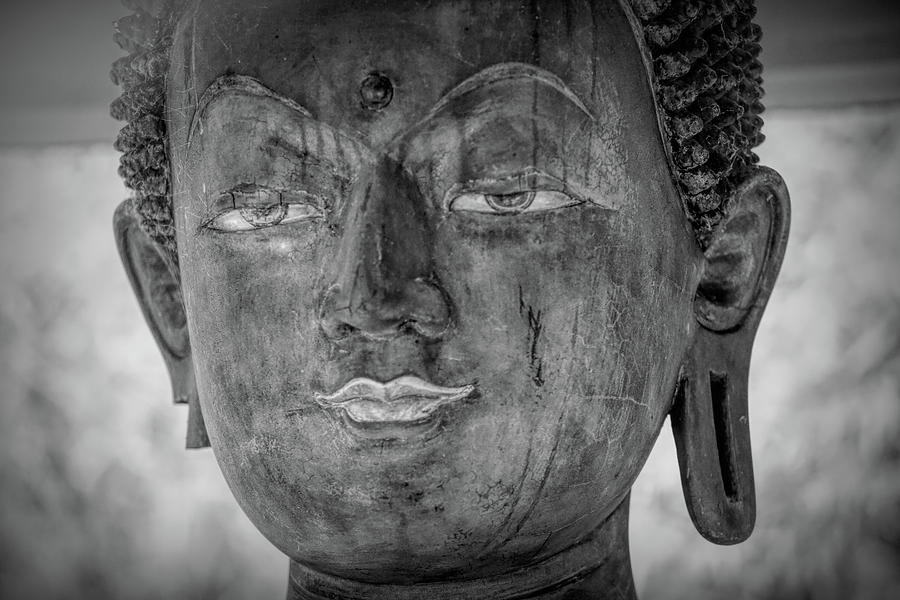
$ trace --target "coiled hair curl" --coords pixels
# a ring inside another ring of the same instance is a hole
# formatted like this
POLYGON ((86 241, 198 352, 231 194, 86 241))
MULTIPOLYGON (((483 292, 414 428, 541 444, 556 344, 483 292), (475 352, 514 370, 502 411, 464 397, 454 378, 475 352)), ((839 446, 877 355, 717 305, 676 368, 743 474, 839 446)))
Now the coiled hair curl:
MULTIPOLYGON (((759 59, 761 30, 753 21, 756 11, 753 0, 628 0, 643 32, 653 72, 653 85, 672 168, 690 222, 701 247, 705 247, 727 209, 725 204, 746 170, 759 161, 752 149, 762 143, 762 67, 759 59)), ((111 105, 112 117, 127 122, 114 144, 121 153, 119 173, 134 192, 133 201, 144 231, 176 258, 165 106, 165 89, 174 29, 185 0, 122 0, 134 13, 115 22, 114 40, 128 54, 114 62, 110 78, 123 92, 111 105)))

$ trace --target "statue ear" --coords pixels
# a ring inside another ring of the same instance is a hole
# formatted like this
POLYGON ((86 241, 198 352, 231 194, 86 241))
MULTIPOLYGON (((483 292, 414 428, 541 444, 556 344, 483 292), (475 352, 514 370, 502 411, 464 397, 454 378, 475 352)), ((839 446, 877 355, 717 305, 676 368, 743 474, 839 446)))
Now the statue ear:
POLYGON ((752 170, 736 189, 728 204, 727 215, 705 251, 704 272, 696 294, 694 307, 699 326, 682 368, 671 417, 684 493, 689 513, 698 531, 710 541, 721 544, 733 544, 745 540, 753 530, 755 519, 755 495, 748 423, 748 372, 755 333, 781 264, 787 241, 790 208, 788 192, 781 177, 773 170, 760 167, 752 170))
POLYGON ((114 231, 120 256, 147 323, 162 354, 170 375, 175 403, 188 404, 188 427, 186 443, 187 448, 200 448, 210 446, 198 399, 191 354, 191 350, 178 270, 170 254, 151 239, 139 226, 139 218, 131 201, 127 200, 120 204, 114 215, 114 231))

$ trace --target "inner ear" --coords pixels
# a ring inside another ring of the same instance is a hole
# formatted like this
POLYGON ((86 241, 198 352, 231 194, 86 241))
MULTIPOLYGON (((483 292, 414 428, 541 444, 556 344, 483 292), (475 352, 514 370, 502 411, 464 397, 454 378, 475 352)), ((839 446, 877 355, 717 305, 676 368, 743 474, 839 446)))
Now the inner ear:
POLYGON ((199 448, 210 446, 199 403, 194 373, 186 315, 183 302, 178 266, 168 251, 152 240, 140 226, 140 221, 131 201, 124 201, 114 215, 114 231, 120 256, 142 311, 166 364, 171 379, 173 398, 176 403, 189 405, 186 447, 199 448))
POLYGON ((761 270, 765 260, 771 221, 770 217, 755 210, 761 205, 757 202, 745 202, 740 204, 734 214, 723 223, 722 228, 705 252, 705 267, 698 289, 697 298, 701 308, 700 314, 713 323, 713 329, 730 328, 738 324, 754 299, 761 270))
POLYGON ((755 168, 739 185, 731 198, 725 218, 706 249, 704 270, 695 298, 695 312, 702 326, 714 331, 726 331, 740 326, 754 308, 763 308, 779 271, 787 237, 787 225, 789 217, 789 199, 784 182, 776 172, 766 168, 755 168))
POLYGON ((146 320, 163 355, 171 370, 171 362, 185 359, 190 353, 189 336, 177 268, 172 258, 139 227, 136 217, 116 215, 116 235, 122 260, 146 320))

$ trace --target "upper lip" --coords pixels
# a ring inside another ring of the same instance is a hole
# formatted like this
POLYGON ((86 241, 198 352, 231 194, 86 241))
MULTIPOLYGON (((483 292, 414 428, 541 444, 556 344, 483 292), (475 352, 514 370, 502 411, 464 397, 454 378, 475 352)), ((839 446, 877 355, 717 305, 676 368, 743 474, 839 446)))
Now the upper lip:
POLYGON ((366 378, 354 378, 332 394, 316 396, 316 402, 325 407, 335 407, 356 400, 363 399, 378 400, 389 405, 398 403, 411 398, 452 400, 465 397, 471 394, 475 388, 473 384, 457 387, 446 387, 433 384, 414 376, 405 375, 385 383, 366 378))
POLYGON ((442 405, 472 396, 475 390, 475 384, 453 387, 440 386, 410 375, 405 375, 384 383, 366 378, 353 378, 336 391, 326 395, 316 395, 315 400, 321 407, 335 409, 344 408, 353 420, 364 422, 407 422, 418 421, 429 416, 442 405))

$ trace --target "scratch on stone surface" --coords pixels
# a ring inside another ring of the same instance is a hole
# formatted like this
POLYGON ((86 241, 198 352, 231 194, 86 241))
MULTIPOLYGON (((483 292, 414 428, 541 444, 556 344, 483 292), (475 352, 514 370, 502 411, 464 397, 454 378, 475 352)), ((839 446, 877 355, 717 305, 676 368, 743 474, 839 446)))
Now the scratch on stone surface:
POLYGON ((641 407, 649 409, 650 407, 648 403, 639 401, 630 396, 616 395, 584 395, 581 400, 588 401, 595 401, 606 402, 617 401, 626 402, 641 407))
POLYGON ((554 443, 550 451, 540 480, 536 490, 533 494, 532 500, 530 504, 519 519, 513 531, 513 537, 518 533, 526 523, 537 506, 544 488, 550 475, 551 470, 554 464, 560 441, 560 433, 562 429, 565 415, 565 411, 562 411, 556 427, 556 432, 554 436, 554 443))
POLYGON ((590 485, 597 483, 601 479, 594 479, 585 481, 575 483, 569 486, 570 488, 579 487, 590 485))
POLYGON ((579 338, 583 341, 583 337, 579 336, 579 306, 574 309, 573 320, 572 333, 570 339, 570 346, 574 349, 579 338))
POLYGON ((523 289, 521 285, 518 286, 519 298, 519 313, 525 317, 529 328, 529 362, 532 379, 537 386, 543 386, 544 382, 543 373, 543 362, 538 352, 538 343, 542 331, 543 325, 542 319, 543 311, 539 310, 536 311, 532 306, 525 303, 523 295, 523 289))
MULTIPOLYGON (((493 549, 502 545, 516 536, 526 524, 540 501, 543 491, 555 462, 556 455, 560 444, 560 436, 565 419, 566 412, 562 410, 556 424, 555 433, 553 437, 554 442, 542 466, 540 479, 536 488, 532 493, 528 505, 517 517, 514 526, 512 522, 516 510, 512 508, 492 541, 486 545, 479 556, 483 556, 493 549), (512 532, 508 533, 511 525, 512 532)), ((520 503, 525 478, 531 470, 532 455, 532 449, 529 445, 526 461, 518 487, 515 494, 515 504, 520 503)))
MULTIPOLYGON (((527 449, 523 467, 521 475, 518 479, 518 483, 515 490, 510 499, 511 505, 516 506, 521 500, 523 487, 531 469, 531 462, 532 448, 530 444, 527 449)), ((498 545, 501 545, 506 539, 501 540, 510 523, 514 516, 515 511, 511 508, 508 512, 503 521, 497 529, 498 533, 491 541, 486 544, 479 555, 479 558, 488 553, 498 545), (500 540, 500 544, 496 543, 500 540)), ((474 476, 478 477, 477 473, 473 472, 474 476)))
POLYGON ((532 373, 532 378, 537 386, 541 386, 545 383, 542 374, 543 362, 538 353, 537 347, 540 335, 542 331, 542 311, 535 312, 529 305, 528 312, 528 319, 531 339, 530 350, 529 354, 532 373))
POLYGON ((549 532, 540 547, 536 550, 532 556, 532 558, 538 557, 552 538, 553 536, 562 531, 589 517, 598 512, 598 509, 593 509, 571 520, 565 524, 549 532))
POLYGON ((226 41, 222 37, 219 33, 217 27, 211 27, 213 34, 226 50, 230 51, 231 48, 226 41))

